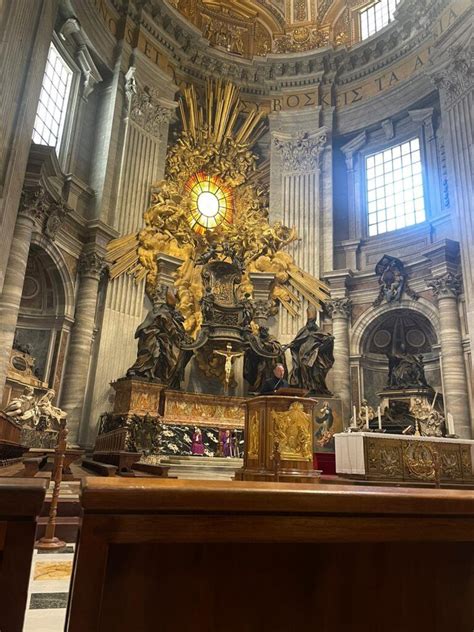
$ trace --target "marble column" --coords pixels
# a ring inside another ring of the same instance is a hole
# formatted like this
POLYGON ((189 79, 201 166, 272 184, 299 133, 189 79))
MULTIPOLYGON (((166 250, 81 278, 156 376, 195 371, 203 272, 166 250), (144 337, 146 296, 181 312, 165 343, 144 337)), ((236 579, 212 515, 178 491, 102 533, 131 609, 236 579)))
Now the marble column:
POLYGON ((80 423, 81 423, 91 355, 91 350, 96 319, 96 312, 100 277, 104 267, 103 259, 95 252, 85 252, 80 259, 78 269, 80 280, 76 303, 75 319, 68 351, 61 400, 61 406, 68 414, 69 441, 77 444, 80 423))
POLYGON ((447 272, 442 276, 434 278, 428 281, 428 286, 431 287, 438 303, 440 326, 441 366, 444 392, 445 412, 453 415, 456 432, 461 438, 471 438, 471 430, 469 416, 468 388, 462 342, 461 327, 457 297, 461 292, 461 282, 459 276, 451 272, 447 272))
POLYGON ((343 410, 343 419, 348 420, 350 415, 351 405, 350 364, 350 344, 349 331, 352 303, 349 298, 336 298, 325 302, 325 306, 328 313, 332 317, 334 342, 334 364, 332 369, 333 385, 334 394, 341 398, 343 410))
POLYGON ((22 199, 15 226, 4 280, 3 291, 0 297, 0 394, 4 388, 10 353, 13 343, 21 300, 27 262, 31 243, 32 235, 36 222, 42 218, 47 210, 44 191, 40 189, 23 193, 22 199))

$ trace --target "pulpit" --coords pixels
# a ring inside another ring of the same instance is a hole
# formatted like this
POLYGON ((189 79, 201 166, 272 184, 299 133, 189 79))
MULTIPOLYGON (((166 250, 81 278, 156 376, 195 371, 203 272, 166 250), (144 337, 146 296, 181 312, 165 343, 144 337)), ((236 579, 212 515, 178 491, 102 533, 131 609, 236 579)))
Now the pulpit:
POLYGON ((246 403, 244 465, 235 475, 236 480, 272 481, 315 483, 319 482, 320 472, 313 469, 313 447, 314 435, 313 426, 317 403, 315 399, 275 394, 248 399, 246 403))

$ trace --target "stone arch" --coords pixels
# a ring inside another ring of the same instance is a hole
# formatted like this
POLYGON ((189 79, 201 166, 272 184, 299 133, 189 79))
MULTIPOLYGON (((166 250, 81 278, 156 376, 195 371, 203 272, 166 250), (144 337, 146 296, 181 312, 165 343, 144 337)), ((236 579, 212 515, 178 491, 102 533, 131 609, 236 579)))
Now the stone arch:
POLYGON ((69 270, 63 255, 55 244, 40 234, 33 234, 32 241, 32 245, 38 247, 43 253, 44 260, 47 266, 60 282, 58 286, 62 294, 63 308, 63 315, 65 319, 72 321, 74 317, 75 300, 74 281, 70 271, 69 270))
POLYGON ((439 340, 439 315, 435 306, 431 302, 421 297, 418 301, 407 299, 403 299, 395 304, 387 303, 365 311, 356 321, 352 327, 351 334, 351 356, 360 356, 363 351, 363 346, 367 333, 372 325, 382 316, 394 311, 401 310, 407 310, 415 312, 422 315, 429 320, 431 324, 437 339, 439 340))

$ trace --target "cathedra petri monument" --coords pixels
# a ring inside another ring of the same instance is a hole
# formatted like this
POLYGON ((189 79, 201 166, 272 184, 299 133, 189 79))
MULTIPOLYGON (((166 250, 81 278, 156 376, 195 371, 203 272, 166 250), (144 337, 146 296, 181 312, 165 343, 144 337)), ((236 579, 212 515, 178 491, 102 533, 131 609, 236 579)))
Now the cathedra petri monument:
POLYGON ((253 461, 252 470, 271 471, 277 461, 283 474, 302 465, 310 479, 313 466, 313 425, 320 408, 329 407, 328 400, 340 411, 340 402, 327 390, 326 377, 333 364, 333 337, 319 328, 318 315, 329 296, 329 287, 297 266, 286 248, 298 239, 295 229, 269 220, 268 163, 260 161, 254 147, 265 129, 264 117, 256 112, 244 113, 237 86, 230 83, 209 81, 201 95, 192 86, 184 90, 179 107, 181 130, 173 147, 169 150, 165 178, 153 188, 151 204, 144 215, 144 226, 140 232, 120 237, 109 244, 108 257, 112 279, 126 273, 145 283, 149 310, 136 332, 137 358, 124 376, 113 384, 116 394, 113 412, 102 416, 99 434, 127 428, 127 449, 142 452, 151 463, 158 454, 186 454, 236 456, 243 453, 247 400, 255 407, 264 383, 272 377, 277 364, 284 367, 285 396, 273 396, 266 401, 279 400, 279 405, 259 410, 261 429, 269 421, 268 435, 255 436, 255 414, 251 415, 253 451, 266 441, 265 451, 253 461), (282 345, 272 333, 275 323, 283 311, 296 318, 307 309, 307 321, 290 344, 282 345))

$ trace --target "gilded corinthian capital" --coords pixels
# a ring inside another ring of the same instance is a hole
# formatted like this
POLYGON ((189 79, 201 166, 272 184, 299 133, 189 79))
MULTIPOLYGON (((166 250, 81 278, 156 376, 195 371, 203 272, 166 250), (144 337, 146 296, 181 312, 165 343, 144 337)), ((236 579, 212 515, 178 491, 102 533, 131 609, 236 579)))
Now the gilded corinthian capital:
POLYGON ((289 171, 310 172, 319 168, 319 157, 327 141, 327 135, 324 129, 313 133, 303 132, 299 133, 295 136, 276 132, 273 135, 273 142, 275 147, 282 157, 283 165, 284 170, 289 171))
POLYGON ((351 315, 352 305, 351 299, 343 297, 345 298, 338 298, 326 301, 325 302, 325 306, 327 312, 331 318, 344 318, 348 319, 351 315))

